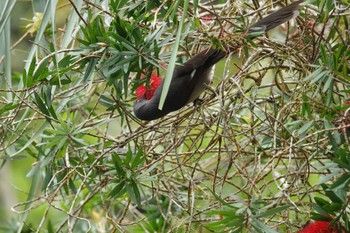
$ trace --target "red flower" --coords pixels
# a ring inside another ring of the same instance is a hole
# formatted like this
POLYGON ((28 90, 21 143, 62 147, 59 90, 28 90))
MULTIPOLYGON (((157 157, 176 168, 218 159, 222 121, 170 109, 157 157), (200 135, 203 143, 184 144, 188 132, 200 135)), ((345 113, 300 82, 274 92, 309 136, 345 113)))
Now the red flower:
POLYGON ((311 223, 305 227, 301 230, 296 233, 338 233, 338 229, 337 231, 332 225, 331 227, 330 222, 326 221, 316 221, 312 223, 311 223))
MULTIPOLYGON (((154 94, 154 93, 157 88, 161 83, 163 79, 155 74, 152 74, 151 76, 150 85, 147 87, 144 85, 139 86, 135 91, 137 99, 141 99, 144 95, 147 100, 151 99, 154 94)), ((141 76, 142 79, 145 76, 141 76)))

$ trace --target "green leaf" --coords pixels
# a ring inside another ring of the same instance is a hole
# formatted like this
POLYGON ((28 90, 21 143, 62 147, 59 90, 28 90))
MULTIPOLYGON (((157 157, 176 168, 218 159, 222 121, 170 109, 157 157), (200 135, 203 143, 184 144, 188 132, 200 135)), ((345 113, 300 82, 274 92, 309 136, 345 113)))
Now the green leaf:
POLYGON ((56 75, 52 77, 49 81, 50 84, 53 85, 61 86, 62 85, 66 85, 72 83, 72 80, 66 75, 62 76, 56 75))
POLYGON ((88 65, 85 70, 83 78, 83 82, 85 82, 91 77, 93 73, 95 68, 98 61, 98 59, 96 58, 92 58, 94 59, 89 59, 88 65))
POLYGON ((311 112, 311 107, 309 102, 309 98, 305 95, 303 95, 302 100, 303 101, 302 104, 302 114, 306 116, 310 116, 311 112))
POLYGON ((142 163, 143 161, 144 160, 140 157, 143 155, 143 151, 141 147, 140 148, 136 154, 136 155, 132 161, 131 166, 130 165, 131 169, 135 169, 137 166, 138 165, 142 163))
MULTIPOLYGON (((338 131, 339 130, 333 130, 334 131, 331 131, 330 135, 335 141, 333 142, 337 144, 337 145, 341 143, 341 136, 338 131)), ((324 125, 325 129, 327 129, 336 128, 333 123, 328 120, 325 119, 324 121, 324 125)), ((339 154, 339 153, 340 152, 336 153, 339 154)))
POLYGON ((70 65, 71 65, 73 58, 73 56, 69 55, 67 55, 63 57, 58 63, 58 67, 61 68, 65 68, 69 66, 70 65))
POLYGON ((0 109, 0 115, 3 113, 10 111, 18 107, 20 105, 17 103, 9 103, 7 104, 1 108, 0 109))
POLYGON ((252 225, 255 229, 257 232, 266 233, 279 233, 268 226, 255 219, 253 219, 252 224, 252 225))
POLYGON ((33 76, 33 80, 36 81, 40 81, 46 79, 48 76, 49 75, 48 64, 50 57, 47 57, 41 61, 40 62, 34 72, 33 76))
POLYGON ((77 191, 74 181, 71 179, 69 179, 68 184, 71 191, 75 194, 77 193, 77 191))
POLYGON ((320 197, 315 197, 314 200, 318 205, 322 207, 322 206, 329 205, 329 202, 320 197))
POLYGON ((301 127, 298 131, 299 136, 300 135, 306 133, 311 126, 313 125, 314 121, 309 121, 301 127))
MULTIPOLYGON (((334 182, 330 187, 330 189, 334 189, 338 188, 347 189, 349 185, 350 181, 350 174, 344 174, 334 182)), ((343 201, 345 201, 344 199, 343 201)))
MULTIPOLYGON (((41 112, 42 112, 49 123, 51 124, 51 119, 49 118, 50 114, 49 109, 48 111, 47 107, 42 100, 39 95, 35 92, 34 91, 35 101, 36 99, 36 104, 41 112)), ((52 125, 51 125, 52 127, 54 126, 52 125)))
POLYGON ((117 174, 119 177, 120 178, 124 178, 126 174, 126 173, 122 167, 121 165, 123 164, 121 160, 118 155, 113 155, 112 157, 114 164, 117 174))
POLYGON ((337 203, 342 203, 345 201, 343 200, 336 195, 326 184, 321 184, 321 186, 325 192, 326 195, 332 202, 337 203))
MULTIPOLYGON (((41 170, 40 161, 34 166, 33 166, 29 173, 28 172, 27 177, 31 177, 31 180, 30 189, 28 193, 26 203, 25 201, 24 211, 20 218, 21 223, 22 222, 25 222, 30 212, 31 211, 29 211, 33 203, 33 201, 36 197, 36 195, 35 195, 39 187, 41 174, 41 170)), ((18 226, 21 228, 24 226, 22 225, 18 226)), ((18 231, 21 232, 23 231, 18 231)))
POLYGON ((131 149, 130 145, 128 145, 128 150, 126 154, 125 161, 124 159, 124 164, 129 166, 129 164, 132 159, 133 153, 131 149))
POLYGON ((130 183, 133 189, 133 192, 135 196, 135 200, 138 206, 141 206, 141 197, 139 189, 137 185, 133 179, 131 179, 130 183))
POLYGON ((282 206, 275 208, 270 209, 262 213, 260 213, 254 216, 256 218, 262 218, 282 212, 282 211, 287 209, 291 206, 289 205, 286 205, 282 206))
POLYGON ((242 232, 243 227, 244 215, 241 211, 239 214, 237 210, 229 209, 231 210, 214 210, 207 213, 209 215, 219 215, 221 219, 217 221, 207 224, 206 225, 209 229, 214 230, 217 232, 227 232, 227 228, 230 229, 230 232, 242 232))
POLYGON ((25 87, 32 87, 34 85, 33 74, 35 69, 36 63, 36 59, 34 56, 31 62, 27 71, 26 73, 24 68, 23 73, 22 80, 25 87))
POLYGON ((215 193, 215 192, 208 188, 208 189, 212 194, 215 198, 217 200, 222 204, 229 207, 236 208, 234 207, 233 207, 226 202, 215 193))
POLYGON ((311 217, 313 220, 320 221, 328 221, 330 220, 329 217, 328 217, 325 215, 317 213, 312 211, 311 213, 311 217))
POLYGON ((331 147, 332 145, 332 150, 333 150, 335 154, 339 154, 340 153, 339 151, 339 147, 336 139, 332 134, 331 132, 328 132, 327 135, 330 142, 331 147))
POLYGON ((328 212, 326 211, 320 206, 314 203, 312 203, 312 207, 321 215, 326 216, 328 215, 328 212))
POLYGON ((324 68, 322 67, 320 67, 317 69, 305 78, 305 81, 310 81, 311 84, 315 83, 319 81, 325 77, 328 72, 329 71, 324 70, 324 68))
POLYGON ((109 193, 109 197, 113 197, 115 198, 119 197, 125 193, 126 191, 126 189, 123 189, 125 185, 125 181, 121 181, 117 186, 113 188, 111 192, 109 193))
POLYGON ((184 7, 182 17, 179 25, 177 31, 177 33, 174 46, 172 47, 173 51, 167 68, 167 72, 163 82, 163 87, 158 108, 162 110, 165 101, 170 85, 175 67, 180 41, 183 35, 182 34, 182 30, 186 17, 188 9, 189 4, 189 0, 185 0, 184 3, 184 7))

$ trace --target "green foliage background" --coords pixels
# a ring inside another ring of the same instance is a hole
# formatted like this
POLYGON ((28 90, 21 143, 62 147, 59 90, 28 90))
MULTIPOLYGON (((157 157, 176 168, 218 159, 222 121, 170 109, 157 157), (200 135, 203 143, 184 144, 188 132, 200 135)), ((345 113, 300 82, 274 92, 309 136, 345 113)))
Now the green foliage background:
POLYGON ((27 2, 5 0, 1 2, 0 35, 0 106, 1 212, 0 229, 4 232, 266 232, 295 232, 310 220, 331 220, 346 232, 350 230, 349 219, 350 148, 349 144, 350 45, 348 1, 316 1, 303 7, 298 18, 253 42, 243 41, 241 34, 248 25, 285 4, 255 1, 218 1, 214 4, 195 1, 95 0, 57 1, 34 0, 27 2), (203 105, 195 107, 190 105, 157 121, 141 122, 132 115, 135 88, 144 82, 148 83, 151 71, 168 77, 165 67, 180 64, 208 46, 221 46, 226 43, 243 43, 241 49, 217 65, 214 74, 214 83, 203 96, 203 105), (19 18, 19 14, 29 18, 36 16, 32 23, 19 18), (33 9, 33 14, 23 15, 29 8, 33 9))

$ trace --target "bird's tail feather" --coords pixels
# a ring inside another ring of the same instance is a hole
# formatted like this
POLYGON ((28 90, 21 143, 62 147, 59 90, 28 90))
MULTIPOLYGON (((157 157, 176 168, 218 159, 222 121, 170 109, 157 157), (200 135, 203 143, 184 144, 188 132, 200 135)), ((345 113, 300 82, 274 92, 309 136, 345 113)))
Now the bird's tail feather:
POLYGON ((263 18, 254 24, 250 26, 249 27, 247 31, 249 39, 255 38, 256 37, 278 26, 279 25, 284 23, 296 16, 298 15, 298 11, 300 7, 300 4, 304 2, 306 0, 299 0, 278 10, 275 12, 263 18))
MULTIPOLYGON (((281 24, 286 22, 296 16, 300 7, 300 4, 306 0, 299 0, 278 10, 263 18, 257 22, 248 27, 247 32, 247 39, 253 39, 274 28, 281 24)), ((219 49, 211 49, 209 55, 211 52, 210 58, 207 65, 209 66, 213 65, 227 55, 232 52, 241 46, 237 45, 230 45, 226 51, 219 49)))

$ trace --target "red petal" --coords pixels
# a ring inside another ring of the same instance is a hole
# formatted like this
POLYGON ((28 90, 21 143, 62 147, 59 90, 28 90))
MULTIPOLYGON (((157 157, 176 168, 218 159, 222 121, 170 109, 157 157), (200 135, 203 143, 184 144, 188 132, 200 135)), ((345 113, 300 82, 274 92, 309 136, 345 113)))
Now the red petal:
POLYGON ((142 85, 138 87, 135 91, 137 99, 141 99, 146 92, 147 90, 145 86, 143 85, 142 85))
MULTIPOLYGON (((145 87, 145 85, 142 85, 138 87, 135 91, 137 98, 137 99, 141 99, 144 95, 147 100, 151 99, 153 97, 154 93, 157 88, 161 83, 163 79, 155 74, 152 74, 151 77, 150 87, 145 87)), ((142 73, 141 78, 144 78, 144 76, 142 73)))
POLYGON ((155 74, 152 74, 151 77, 151 89, 155 90, 161 83, 163 79, 155 74))
POLYGON ((154 91, 150 90, 147 90, 145 96, 147 100, 151 99, 153 97, 154 91))

